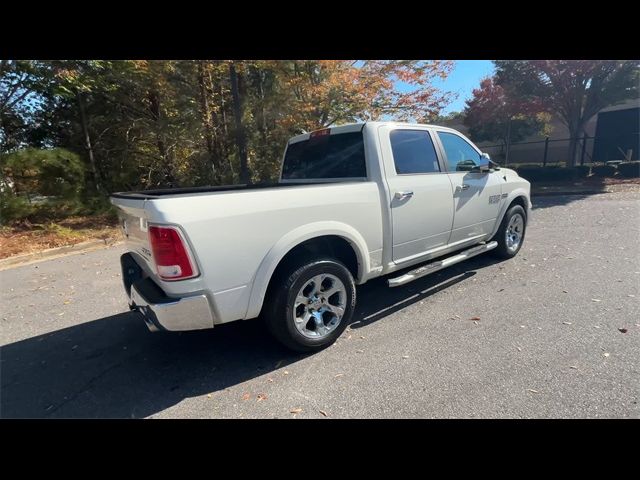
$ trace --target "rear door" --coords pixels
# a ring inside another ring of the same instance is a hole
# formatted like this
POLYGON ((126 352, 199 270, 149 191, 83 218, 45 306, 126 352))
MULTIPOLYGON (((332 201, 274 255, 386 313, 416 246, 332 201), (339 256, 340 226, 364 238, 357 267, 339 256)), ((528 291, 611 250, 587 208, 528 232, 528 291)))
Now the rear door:
POLYGON ((410 261, 446 245, 450 234, 453 218, 452 185, 437 154, 433 139, 433 132, 424 126, 384 126, 380 128, 380 138, 386 176, 391 198, 392 236, 392 257, 394 262, 399 264, 410 261))
POLYGON ((447 163, 448 174, 453 188, 454 218, 449 244, 461 244, 488 235, 492 232, 500 208, 503 178, 496 172, 477 172, 471 171, 473 167, 479 164, 481 153, 473 144, 461 135, 450 131, 437 130, 437 134, 440 145, 447 163))

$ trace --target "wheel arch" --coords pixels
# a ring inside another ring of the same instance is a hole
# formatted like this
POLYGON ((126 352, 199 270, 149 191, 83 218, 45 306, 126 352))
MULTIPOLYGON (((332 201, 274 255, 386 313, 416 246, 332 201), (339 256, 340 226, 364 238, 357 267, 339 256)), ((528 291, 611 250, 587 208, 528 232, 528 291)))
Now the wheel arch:
POLYGON ((529 199, 528 192, 524 189, 517 188, 511 192, 503 203, 492 232, 489 238, 493 238, 495 236, 506 213, 513 205, 521 205, 525 212, 525 225, 528 224, 530 210, 529 207, 529 199))
POLYGON ((262 261, 252 283, 250 298, 245 318, 254 318, 260 314, 269 286, 277 273, 277 269, 286 266, 309 253, 328 254, 343 262, 351 272, 356 282, 365 277, 370 270, 370 261, 366 242, 358 231, 348 225, 337 222, 320 222, 300 227, 288 233, 275 244, 262 261))

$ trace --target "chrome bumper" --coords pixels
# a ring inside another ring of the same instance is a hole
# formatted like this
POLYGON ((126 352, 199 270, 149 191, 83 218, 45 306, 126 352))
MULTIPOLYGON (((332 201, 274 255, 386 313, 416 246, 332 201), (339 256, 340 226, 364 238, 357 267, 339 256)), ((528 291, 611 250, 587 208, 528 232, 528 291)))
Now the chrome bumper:
POLYGON ((214 316, 207 297, 203 294, 178 298, 168 297, 156 283, 150 278, 143 278, 141 269, 136 267, 135 262, 129 254, 124 254, 121 259, 123 272, 123 278, 125 289, 129 297, 129 305, 131 310, 138 311, 142 316, 149 330, 154 331, 164 330, 171 331, 179 331, 205 329, 214 328, 214 316))
POLYGON ((158 303, 153 303, 147 299, 139 292, 136 283, 131 287, 130 308, 141 313, 148 328, 152 331, 157 331, 161 330, 174 331, 195 330, 213 328, 214 324, 213 317, 206 295, 197 295, 188 297, 174 298, 158 303))

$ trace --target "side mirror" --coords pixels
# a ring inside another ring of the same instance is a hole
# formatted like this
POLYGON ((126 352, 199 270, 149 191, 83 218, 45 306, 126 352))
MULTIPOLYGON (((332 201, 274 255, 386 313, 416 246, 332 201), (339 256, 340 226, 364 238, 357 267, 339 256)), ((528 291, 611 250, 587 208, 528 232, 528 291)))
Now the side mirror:
POLYGON ((478 162, 473 169, 473 171, 484 173, 489 172, 492 164, 490 157, 487 153, 482 153, 478 162))

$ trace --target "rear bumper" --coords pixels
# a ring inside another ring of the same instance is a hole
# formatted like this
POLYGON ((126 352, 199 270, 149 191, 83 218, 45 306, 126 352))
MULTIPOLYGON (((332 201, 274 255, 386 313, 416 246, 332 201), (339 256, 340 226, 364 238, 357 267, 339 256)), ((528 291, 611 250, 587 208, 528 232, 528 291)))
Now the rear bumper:
POLYGON ((143 278, 142 272, 130 254, 124 254, 121 258, 122 270, 124 285, 129 298, 129 305, 131 309, 139 312, 143 316, 146 326, 152 331, 179 331, 205 329, 214 328, 214 317, 207 297, 203 294, 192 295, 178 298, 174 297, 168 297, 156 283, 149 277, 143 278))

